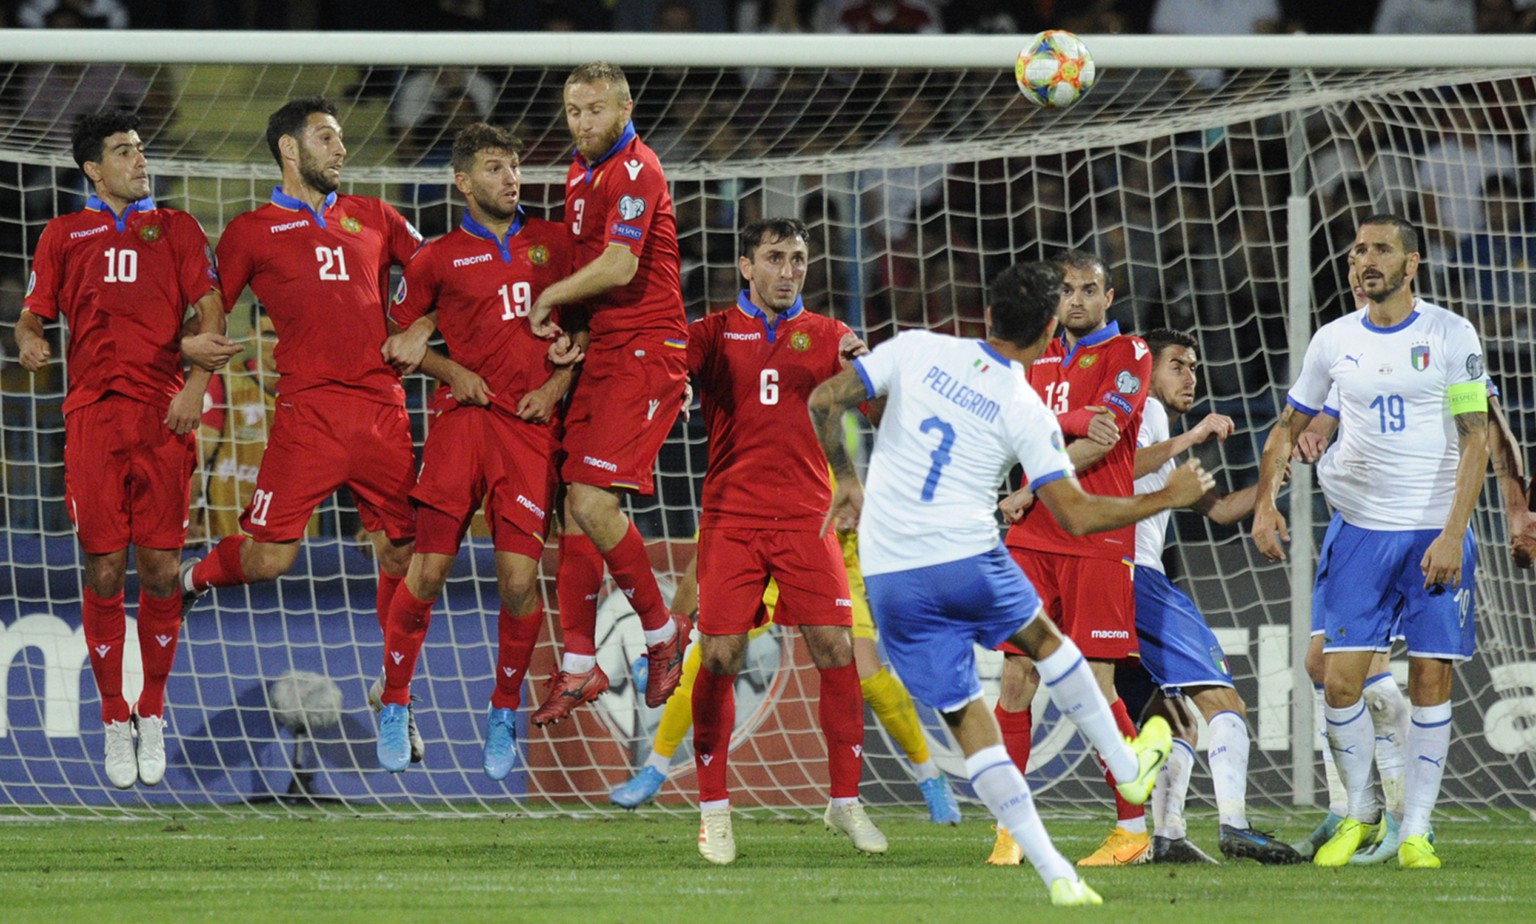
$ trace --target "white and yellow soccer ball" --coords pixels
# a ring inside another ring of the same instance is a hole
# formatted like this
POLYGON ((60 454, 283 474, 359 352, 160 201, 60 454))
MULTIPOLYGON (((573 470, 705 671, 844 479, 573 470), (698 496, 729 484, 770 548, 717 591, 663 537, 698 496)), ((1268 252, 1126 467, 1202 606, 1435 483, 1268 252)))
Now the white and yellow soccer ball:
POLYGON ((1095 64, 1087 47, 1076 34, 1063 30, 1047 30, 1036 35, 1028 42, 1018 56, 1015 67, 1016 82, 1024 97, 1036 105, 1049 108, 1065 108, 1074 104, 1092 88, 1096 78, 1095 64))

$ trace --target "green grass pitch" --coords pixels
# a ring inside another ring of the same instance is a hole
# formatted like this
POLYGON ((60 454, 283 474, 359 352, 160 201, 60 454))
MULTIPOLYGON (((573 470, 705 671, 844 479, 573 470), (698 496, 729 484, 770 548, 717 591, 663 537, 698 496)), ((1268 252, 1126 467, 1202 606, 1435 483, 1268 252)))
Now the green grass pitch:
MULTIPOLYGON (((1531 822, 1439 819, 1436 833, 1446 868, 1437 872, 1403 872, 1394 866, 1322 870, 1307 866, 1275 868, 1240 861, 1205 867, 1155 866, 1089 871, 1085 876, 1107 900, 1099 909, 1053 909, 1033 870, 988 868, 982 862, 991 846, 991 828, 979 807, 967 806, 967 822, 957 829, 931 825, 906 808, 871 812, 892 843, 887 856, 866 858, 822 828, 818 817, 777 821, 738 810, 735 829, 741 856, 733 867, 712 868, 695 853, 696 820, 692 815, 596 813, 578 817, 525 814, 486 817, 385 819, 375 814, 234 818, 185 813, 154 820, 0 820, 0 922, 222 921, 267 922, 523 921, 583 924, 658 922, 972 922, 980 924, 1039 918, 1087 921, 1254 922, 1406 921, 1432 923, 1536 920, 1536 831, 1531 822)), ((1047 807, 1046 823, 1069 858, 1087 854, 1107 830, 1105 821, 1063 820, 1047 807)), ((1195 841, 1214 854, 1214 818, 1195 816, 1190 823, 1195 841)), ((1287 835, 1298 836, 1318 819, 1315 812, 1274 818, 1287 835)))

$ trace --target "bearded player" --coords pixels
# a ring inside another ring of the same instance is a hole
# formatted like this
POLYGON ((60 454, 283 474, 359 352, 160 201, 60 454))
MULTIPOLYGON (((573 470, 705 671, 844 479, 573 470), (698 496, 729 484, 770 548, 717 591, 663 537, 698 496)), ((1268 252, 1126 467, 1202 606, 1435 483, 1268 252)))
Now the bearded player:
POLYGON ((643 539, 621 509, 624 494, 653 494, 655 459, 680 410, 686 372, 686 335, 675 219, 667 181, 655 153, 638 137, 631 119, 634 106, 627 80, 618 66, 600 60, 574 69, 564 87, 565 115, 577 151, 566 182, 565 219, 575 239, 577 271, 546 288, 535 300, 528 321, 535 335, 557 336, 552 311, 583 302, 590 312, 590 346, 567 413, 561 477, 568 486, 557 585, 565 652, 543 703, 531 719, 537 726, 558 722, 608 689, 608 679, 596 661, 595 629, 597 600, 605 565, 640 617, 647 649, 646 705, 660 707, 679 682, 690 626, 668 611, 651 568, 643 539))
MULTIPOLYGON (((226 304, 233 305, 248 284, 277 329, 278 400, 270 436, 251 499, 240 518, 243 535, 224 538, 204 560, 183 562, 182 585, 186 609, 207 589, 274 579, 292 568, 312 510, 344 484, 350 488, 380 565, 376 606, 382 633, 390 603, 410 563, 415 524, 408 497, 415 480, 415 461, 400 376, 379 354, 386 335, 386 292, 389 268, 406 264, 420 244, 420 235, 395 209, 379 199, 338 193, 347 152, 334 104, 320 96, 291 100, 270 116, 265 138, 283 176, 267 204, 236 217, 225 229, 217 249, 226 304)), ((420 737, 413 735, 412 757, 420 759, 420 737)))
MULTIPOLYGON (((1058 420, 1085 491, 1124 498, 1132 494, 1135 445, 1152 364, 1149 350, 1141 339, 1120 334, 1117 323, 1106 318, 1114 297, 1103 261, 1091 254, 1074 250, 1062 255, 1063 278, 1058 315, 1063 332, 1028 369, 1029 381, 1058 420)), ((1013 523, 1004 541, 1038 593, 1050 618, 1079 645, 1123 735, 1133 737, 1137 730, 1113 685, 1115 663, 1136 653, 1133 586, 1135 525, 1077 538, 1065 531, 1051 512, 1038 503, 1018 513, 1019 495, 1004 501, 1004 515, 1013 523)), ((1030 706, 1040 678, 1024 654, 1004 645, 1005 658, 996 713, 1007 749, 1021 770, 1027 765, 1032 733, 1030 706)), ((1126 802, 1107 775, 1117 808, 1118 824, 1098 849, 1079 863, 1085 866, 1126 865, 1152 859, 1143 807, 1126 802)), ((1006 865, 1020 862, 1021 853, 1002 829, 989 862, 1006 865)))

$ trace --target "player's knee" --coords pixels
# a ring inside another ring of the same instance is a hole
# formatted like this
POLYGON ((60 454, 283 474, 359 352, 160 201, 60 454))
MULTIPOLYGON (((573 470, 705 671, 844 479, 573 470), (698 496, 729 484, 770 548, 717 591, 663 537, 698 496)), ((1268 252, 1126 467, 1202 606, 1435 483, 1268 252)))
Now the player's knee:
POLYGON ((97 597, 112 598, 123 592, 126 580, 126 557, 102 557, 88 556, 85 569, 85 584, 97 597))
POLYGON ((538 606, 538 589, 536 576, 529 577, 515 576, 501 579, 499 583, 499 592, 502 605, 512 614, 521 616, 531 614, 538 606))
POLYGON ((1323 682, 1325 701, 1328 706, 1334 708, 1342 708, 1358 702, 1362 697, 1363 684, 1360 678, 1331 673, 1326 675, 1323 682))
POLYGON ((572 517, 585 533, 591 536, 596 532, 602 532, 601 527, 608 521, 621 514, 618 496, 610 491, 590 485, 572 484, 568 497, 568 507, 572 517))
POLYGON ((179 578, 179 562, 171 557, 167 563, 157 562, 153 565, 141 560, 138 565, 141 586, 148 595, 162 599, 180 595, 179 578))
POLYGON ((1305 669, 1309 677, 1314 684, 1322 684, 1324 677, 1324 655, 1321 645, 1310 645, 1307 651, 1304 662, 1305 669))
POLYGON ((400 541, 387 539, 374 543, 380 568, 384 573, 396 576, 404 576, 410 567, 415 544, 411 540, 400 541))
POLYGON ((242 569, 248 582, 271 580, 287 573, 297 559, 298 543, 266 543, 254 541, 248 541, 241 546, 241 561, 242 569))

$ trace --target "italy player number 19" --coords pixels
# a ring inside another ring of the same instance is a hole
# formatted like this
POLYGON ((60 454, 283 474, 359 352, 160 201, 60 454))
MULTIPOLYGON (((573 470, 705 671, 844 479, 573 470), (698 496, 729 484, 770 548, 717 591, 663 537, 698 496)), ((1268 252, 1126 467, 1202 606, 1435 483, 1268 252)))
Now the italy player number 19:
POLYGON ((940 443, 931 453, 932 464, 924 484, 921 496, 922 502, 929 502, 933 500, 943 467, 951 461, 950 450, 955 442, 955 433, 952 425, 936 416, 925 419, 920 425, 920 432, 927 433, 937 431, 941 436, 940 443))
POLYGON ((1378 410, 1380 417, 1380 433, 1395 433, 1404 431, 1406 427, 1405 402, 1401 395, 1396 394, 1378 395, 1368 407, 1378 410))

